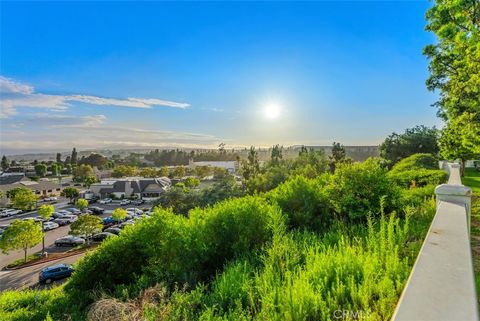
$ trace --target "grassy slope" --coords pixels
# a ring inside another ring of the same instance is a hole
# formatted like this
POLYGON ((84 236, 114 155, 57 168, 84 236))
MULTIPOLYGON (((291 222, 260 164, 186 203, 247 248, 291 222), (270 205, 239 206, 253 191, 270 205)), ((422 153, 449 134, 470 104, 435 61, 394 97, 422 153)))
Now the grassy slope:
POLYGON ((471 225, 471 243, 474 266, 475 272, 477 293, 480 293, 480 171, 475 170, 470 168, 465 170, 465 175, 462 180, 463 184, 472 188, 473 192, 474 192, 472 200, 471 225))

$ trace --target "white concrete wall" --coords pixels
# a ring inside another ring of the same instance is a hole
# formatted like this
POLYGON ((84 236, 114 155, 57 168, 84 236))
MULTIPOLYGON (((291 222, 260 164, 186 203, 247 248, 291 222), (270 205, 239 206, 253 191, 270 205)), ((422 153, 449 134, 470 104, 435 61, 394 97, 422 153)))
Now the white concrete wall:
POLYGON ((392 320, 399 321, 431 321, 479 320, 475 282, 470 244, 470 211, 471 189, 461 184, 460 169, 458 164, 439 164, 450 174, 448 183, 437 186, 435 191, 437 198, 437 211, 396 309, 392 320))

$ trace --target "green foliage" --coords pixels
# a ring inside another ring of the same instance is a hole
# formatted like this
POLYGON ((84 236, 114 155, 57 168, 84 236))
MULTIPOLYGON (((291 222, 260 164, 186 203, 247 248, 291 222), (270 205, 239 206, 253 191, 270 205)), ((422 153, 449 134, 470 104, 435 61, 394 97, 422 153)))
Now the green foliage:
POLYGON ((159 169, 161 170, 158 170, 158 176, 161 177, 168 177, 169 175, 169 171, 168 167, 164 166, 159 169))
POLYGON ((111 291, 124 285, 130 285, 138 279, 136 286, 142 288, 153 285, 158 282, 163 282, 172 288, 175 282, 194 284, 211 276, 229 259, 249 253, 260 247, 272 237, 273 229, 282 224, 279 210, 257 197, 229 200, 203 210, 199 209, 193 210, 189 219, 175 215, 169 211, 157 209, 151 219, 138 222, 134 228, 126 228, 120 237, 110 239, 103 243, 98 250, 86 256, 78 266, 75 274, 68 285, 68 289, 84 297, 81 293, 98 287, 111 291), (103 273, 97 273, 101 269, 103 273))
POLYGON ((116 208, 112 213, 112 218, 117 221, 122 221, 126 218, 128 214, 126 210, 122 208, 116 208))
POLYGON ((102 231, 102 219, 93 215, 88 214, 79 216, 77 220, 71 224, 70 229, 70 234, 75 235, 82 235, 86 236, 88 242, 93 234, 97 233, 102 231))
POLYGON ((84 185, 88 188, 93 184, 97 182, 97 180, 96 176, 87 176, 84 180, 84 185))
POLYGON ((273 145, 271 152, 271 164, 274 165, 278 165, 281 161, 283 157, 283 146, 279 146, 278 144, 274 146, 273 145))
POLYGON ((289 176, 289 170, 286 164, 281 164, 274 166, 270 166, 266 168, 260 173, 252 177, 248 180, 245 183, 248 193, 252 194, 257 193, 265 192, 271 190, 276 187, 280 184, 286 181, 289 176))
POLYGON ((132 166, 122 165, 118 165, 120 166, 115 167, 112 173, 112 177, 119 178, 124 177, 128 177, 135 176, 137 172, 137 171, 136 167, 132 166))
POLYGON ((435 127, 431 128, 424 126, 418 126, 408 129, 402 134, 393 133, 386 138, 384 142, 380 146, 380 156, 389 161, 392 166, 401 160, 413 154, 426 153, 435 155, 438 153, 439 149, 437 142, 438 138, 438 131, 435 127))
POLYGON ((92 167, 96 167, 100 169, 108 168, 108 158, 104 156, 97 153, 91 153, 90 155, 86 157, 82 157, 79 162, 79 164, 84 164, 88 165, 92 167))
POLYGON ((438 185, 446 182, 448 176, 445 171, 438 169, 438 159, 434 156, 430 154, 415 154, 403 159, 394 166, 388 174, 389 178, 399 185, 406 188, 413 186, 414 187, 418 186, 419 187, 431 184, 434 185, 438 185))
POLYGON ((188 177, 183 181, 184 185, 188 188, 194 188, 199 186, 200 185, 200 181, 197 178, 193 177, 188 177))
POLYGON ((462 163, 466 160, 474 158, 480 154, 480 120, 477 115, 476 118, 472 118, 467 114, 463 114, 447 122, 446 126, 443 130, 439 142, 442 156, 446 159, 451 160, 461 159, 462 163))
POLYGON ((318 231, 324 231, 328 228, 332 221, 333 217, 329 211, 329 204, 323 189, 324 184, 321 179, 312 180, 301 176, 297 176, 278 187, 266 195, 267 198, 278 205, 286 215, 289 228, 306 228, 318 231))
POLYGON ((78 199, 75 203, 75 206, 80 210, 82 211, 87 208, 89 204, 87 200, 82 198, 78 199))
POLYGON ((8 160, 5 155, 3 155, 1 161, 1 168, 4 172, 5 171, 9 168, 9 166, 8 160))
POLYGON ((437 39, 436 44, 425 46, 424 53, 430 60, 429 66, 430 76, 426 83, 429 90, 439 90, 439 99, 435 106, 439 108, 439 115, 446 119, 452 120, 465 112, 480 112, 480 45, 480 9, 477 0, 452 1, 448 0, 437 0, 427 12, 426 16, 428 23, 426 29, 436 35, 437 39))
POLYGON ((409 156, 403 159, 397 163, 392 167, 391 172, 399 172, 421 168, 428 169, 439 169, 438 158, 430 154, 422 153, 418 153, 409 156))
POLYGON ((38 212, 39 216, 45 219, 49 219, 55 211, 55 207, 52 205, 44 204, 39 207, 38 212))
POLYGON ((212 168, 209 166, 197 166, 194 168, 194 172, 197 177, 201 179, 207 176, 211 175, 212 171, 212 168))
POLYGON ((79 191, 77 188, 73 187, 67 187, 62 190, 61 195, 67 198, 71 201, 79 196, 79 191))
POLYGON ((12 207, 22 210, 30 210, 34 209, 37 201, 37 197, 35 195, 32 190, 23 187, 19 187, 7 192, 10 199, 12 203, 12 207))
POLYGON ((247 180, 254 177, 259 173, 260 169, 260 165, 258 156, 258 152, 255 149, 255 147, 251 146, 246 161, 242 161, 241 168, 241 172, 244 179, 247 180))
MULTIPOLYGON (((149 167, 144 167, 146 168, 142 168, 139 172, 139 175, 142 177, 149 178, 153 178, 157 177, 157 171, 155 168, 149 167)), ((165 175, 159 175, 162 176, 167 176, 165 175)), ((167 174, 168 176, 168 173, 167 174)))
POLYGON ((36 245, 41 241, 43 236, 43 232, 40 224, 32 220, 14 220, 10 225, 5 231, 2 235, 2 237, 0 240, 0 249, 4 252, 2 253, 7 253, 12 250, 16 250, 23 249, 24 253, 25 263, 27 259, 27 250, 32 247, 36 245))
POLYGON ((183 178, 186 174, 186 170, 184 166, 176 166, 173 171, 172 173, 173 177, 178 178, 183 178))
POLYGON ((55 163, 51 165, 51 169, 53 177, 54 176, 59 176, 61 173, 61 169, 62 171, 63 165, 60 163, 55 163))
POLYGON ((92 176, 95 177, 95 175, 93 169, 90 165, 84 164, 80 164, 82 165, 77 166, 74 171, 74 180, 80 182, 84 182, 87 178, 92 176))
POLYGON ((35 168, 35 172, 37 176, 41 177, 45 177, 47 173, 47 165, 43 164, 38 164, 33 168, 35 168))
POLYGON ((339 218, 353 220, 365 220, 369 214, 376 216, 380 215, 381 205, 381 200, 384 199, 384 209, 391 211, 399 208, 400 193, 399 189, 391 182, 387 176, 387 171, 382 167, 377 159, 371 158, 362 163, 344 164, 340 164, 331 178, 325 189, 328 198, 333 209, 339 218))

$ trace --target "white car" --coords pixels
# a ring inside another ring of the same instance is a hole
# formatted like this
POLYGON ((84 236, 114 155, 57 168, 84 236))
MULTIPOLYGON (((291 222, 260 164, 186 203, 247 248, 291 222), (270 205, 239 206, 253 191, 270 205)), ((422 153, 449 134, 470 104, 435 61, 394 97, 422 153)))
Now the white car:
POLYGON ((139 215, 143 214, 143 211, 137 208, 127 208, 126 211, 134 214, 139 215))
POLYGON ((110 198, 106 198, 101 200, 98 202, 101 204, 107 204, 112 202, 112 199, 110 198))
POLYGON ((61 218, 61 219, 66 220, 70 223, 76 222, 75 221, 79 218, 75 215, 71 214, 72 215, 66 215, 61 218))
POLYGON ((80 215, 82 213, 79 209, 75 208, 67 208, 66 210, 74 214, 75 215, 80 215))
POLYGON ((7 217, 11 216, 16 215, 22 212, 21 210, 11 209, 6 209, 8 210, 4 210, 0 215, 0 217, 7 217))
POLYGON ((65 210, 57 210, 57 214, 58 213, 65 215, 71 215, 72 213, 71 211, 65 210))
POLYGON ((121 206, 130 204, 132 202, 129 200, 122 200, 120 203, 121 206))
POLYGON ((45 202, 52 201, 56 201, 59 199, 56 197, 49 197, 44 199, 45 202))
POLYGON ((54 222, 49 222, 51 221, 43 223, 43 230, 46 231, 52 230, 58 228, 59 226, 60 225, 54 222))

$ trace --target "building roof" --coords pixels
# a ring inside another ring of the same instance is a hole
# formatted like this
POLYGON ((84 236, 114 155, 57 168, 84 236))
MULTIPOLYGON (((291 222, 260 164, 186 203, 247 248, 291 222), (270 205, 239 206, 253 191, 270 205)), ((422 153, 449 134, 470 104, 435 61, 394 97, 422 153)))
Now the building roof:
POLYGON ((0 176, 0 185, 12 184, 17 183, 23 180, 27 180, 28 181, 29 179, 25 177, 23 173, 20 173, 16 174, 4 174, 0 176))
POLYGON ((37 181, 39 182, 31 181, 25 181, 25 184, 24 182, 20 182, 11 184, 6 184, 0 185, 0 190, 6 191, 15 188, 20 187, 24 187, 30 189, 34 191, 53 190, 60 188, 61 188, 61 185, 47 181, 37 181))
POLYGON ((99 191, 99 193, 121 193, 125 192, 128 185, 132 189, 134 193, 140 193, 144 191, 146 187, 152 184, 156 184, 162 188, 165 188, 171 185, 171 180, 165 177, 159 178, 144 179, 132 180, 119 180, 115 181, 112 185, 103 187, 99 191))

